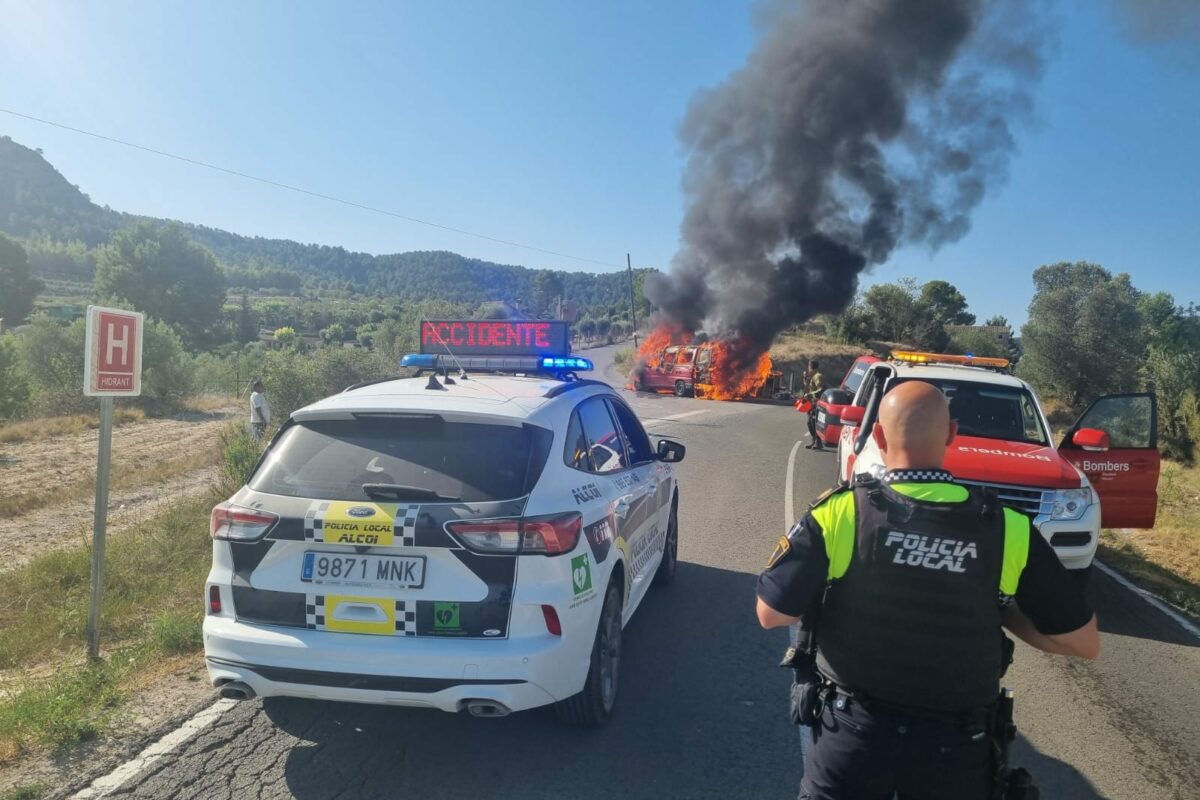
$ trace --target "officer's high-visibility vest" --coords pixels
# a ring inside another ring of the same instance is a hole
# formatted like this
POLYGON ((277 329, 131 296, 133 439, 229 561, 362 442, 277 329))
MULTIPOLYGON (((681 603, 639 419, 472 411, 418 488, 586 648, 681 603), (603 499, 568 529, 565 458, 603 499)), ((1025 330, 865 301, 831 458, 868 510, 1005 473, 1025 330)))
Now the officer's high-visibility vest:
POLYGON ((817 664, 822 673, 845 690, 894 705, 940 712, 954 712, 985 706, 995 700, 1002 668, 1001 616, 1004 602, 1014 594, 1027 558, 1031 527, 1027 516, 987 500, 982 492, 951 483, 874 484, 836 494, 811 511, 824 532, 830 583, 821 612, 817 664))

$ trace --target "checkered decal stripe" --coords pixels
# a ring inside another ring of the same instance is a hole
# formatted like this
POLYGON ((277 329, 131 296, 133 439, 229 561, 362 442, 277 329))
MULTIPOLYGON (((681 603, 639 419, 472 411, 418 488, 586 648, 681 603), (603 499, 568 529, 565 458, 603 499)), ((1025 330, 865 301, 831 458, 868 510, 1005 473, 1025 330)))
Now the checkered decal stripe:
POLYGON ((324 542, 323 528, 323 515, 330 506, 330 502, 318 502, 310 505, 305 515, 304 522, 304 537, 306 541, 324 542))
POLYGON ((395 603, 395 626, 397 635, 412 636, 417 636, 416 609, 416 601, 409 601, 397 600, 395 603))
POLYGON ((306 605, 306 626, 308 629, 325 630, 325 599, 324 595, 308 595, 306 605))
POLYGON ((400 506, 395 513, 394 534, 398 540, 399 546, 410 547, 415 546, 416 526, 419 513, 419 505, 400 506))
POLYGON ((893 470, 885 473, 882 478, 883 483, 934 482, 954 482, 954 478, 949 472, 942 470, 893 470))
MULTIPOLYGON (((416 543, 416 531, 420 505, 400 505, 395 512, 394 525, 395 546, 414 547, 416 543)), ((323 519, 331 504, 331 502, 312 502, 304 516, 304 541, 324 543, 323 519)))

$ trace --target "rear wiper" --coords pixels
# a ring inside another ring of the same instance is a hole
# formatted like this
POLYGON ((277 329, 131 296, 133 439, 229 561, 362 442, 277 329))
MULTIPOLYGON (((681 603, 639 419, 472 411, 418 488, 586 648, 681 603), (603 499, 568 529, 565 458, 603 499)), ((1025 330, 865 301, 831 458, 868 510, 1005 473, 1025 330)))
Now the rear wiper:
POLYGON ((389 483, 364 483, 361 488, 366 495, 371 497, 382 496, 393 497, 397 499, 425 499, 446 502, 459 502, 461 498, 445 496, 434 490, 423 487, 389 483))

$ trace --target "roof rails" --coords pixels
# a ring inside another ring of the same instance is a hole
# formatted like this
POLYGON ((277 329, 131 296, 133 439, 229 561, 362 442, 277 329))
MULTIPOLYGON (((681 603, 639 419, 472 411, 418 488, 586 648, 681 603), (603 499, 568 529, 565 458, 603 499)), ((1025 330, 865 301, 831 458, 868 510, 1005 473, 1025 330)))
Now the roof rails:
POLYGON ((602 381, 590 379, 582 379, 576 378, 576 379, 558 384, 549 389, 543 396, 547 399, 551 399, 578 388, 583 388, 593 386, 599 387, 612 388, 610 385, 602 381))
POLYGON ((398 376, 389 376, 358 382, 346 387, 343 391, 343 393, 348 392, 369 386, 381 383, 393 381, 399 379, 398 376))

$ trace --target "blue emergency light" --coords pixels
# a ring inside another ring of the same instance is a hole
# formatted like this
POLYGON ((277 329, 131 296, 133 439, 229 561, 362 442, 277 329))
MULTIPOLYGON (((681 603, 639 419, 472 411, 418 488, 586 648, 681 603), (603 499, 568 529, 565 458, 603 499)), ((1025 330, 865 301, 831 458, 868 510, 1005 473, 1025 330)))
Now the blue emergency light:
POLYGON ((580 370, 589 371, 595 368, 593 364, 590 360, 585 358, 572 356, 566 357, 542 357, 542 369, 565 370, 569 370, 576 371, 580 370))
POLYGON ((534 373, 553 373, 557 374, 593 370, 594 364, 588 359, 576 356, 537 356, 471 355, 431 354, 405 354, 400 361, 400 366, 421 371, 425 370, 455 372, 462 370, 488 372, 534 373))

